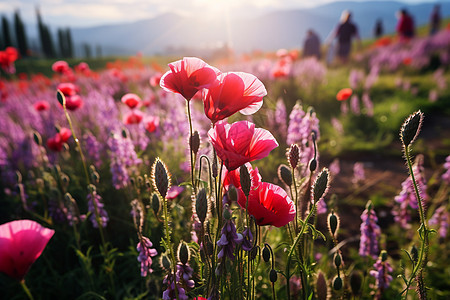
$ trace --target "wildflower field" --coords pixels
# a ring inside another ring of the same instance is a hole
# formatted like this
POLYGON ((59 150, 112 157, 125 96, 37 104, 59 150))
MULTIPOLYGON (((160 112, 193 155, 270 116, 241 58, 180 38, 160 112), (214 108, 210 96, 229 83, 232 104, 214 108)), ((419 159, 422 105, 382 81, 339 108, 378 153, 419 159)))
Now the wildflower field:
POLYGON ((10 49, 1 52, 0 117, 0 299, 216 299, 450 299, 449 187, 450 171, 450 30, 443 30, 432 36, 399 43, 387 39, 376 42, 356 54, 348 65, 328 65, 313 58, 300 58, 296 51, 281 50, 276 53, 255 53, 244 56, 209 60, 193 57, 152 60, 138 56, 109 62, 94 71, 87 62, 51 61, 44 73, 36 73, 10 49))

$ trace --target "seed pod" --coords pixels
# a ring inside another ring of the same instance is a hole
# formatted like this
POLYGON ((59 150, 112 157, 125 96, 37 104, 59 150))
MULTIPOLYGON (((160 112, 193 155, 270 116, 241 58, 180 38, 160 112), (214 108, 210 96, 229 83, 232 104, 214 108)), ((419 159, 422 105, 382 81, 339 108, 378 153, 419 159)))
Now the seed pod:
POLYGON ((240 180, 241 188, 246 196, 247 197, 248 197, 250 192, 251 186, 251 182, 250 175, 246 166, 244 165, 243 164, 240 168, 239 173, 240 171, 240 180))
POLYGON ((269 278, 272 283, 275 283, 277 280, 277 274, 276 270, 272 269, 271 269, 269 274, 269 278))
POLYGON ((333 289, 337 291, 341 290, 343 286, 343 283, 341 278, 336 276, 333 281, 333 289))
POLYGON ((336 237, 336 233, 339 227, 340 221, 338 215, 333 212, 335 211, 333 211, 328 215, 327 222, 328 228, 330 232, 330 234, 334 237, 336 237))
POLYGON ((314 203, 317 203, 321 197, 325 196, 325 195, 328 188, 329 176, 329 172, 327 168, 324 168, 319 174, 316 179, 314 183, 313 190, 313 197, 314 203))
POLYGON ((196 213, 198 218, 201 223, 204 223, 205 221, 208 210, 208 202, 207 198, 206 191, 203 187, 198 193, 196 199, 196 205, 195 203, 196 213))
POLYGON ((424 115, 423 114, 420 110, 416 112, 415 112, 408 117, 403 124, 400 131, 400 138, 405 148, 407 147, 415 141, 420 131, 422 124, 424 115))
POLYGON ((223 212, 223 218, 226 220, 231 220, 232 216, 232 212, 230 210, 228 205, 225 205, 223 212))
POLYGON ((200 139, 198 131, 194 131, 194 133, 190 136, 189 143, 190 147, 195 155, 196 153, 197 155, 200 145, 200 139))
POLYGON ((178 260, 184 265, 186 265, 188 262, 190 258, 190 250, 188 245, 183 241, 181 241, 178 247, 177 256, 178 254, 178 260))
POLYGON ((270 249, 269 249, 267 244, 266 243, 263 249, 262 254, 263 259, 265 262, 269 262, 271 253, 270 254, 270 249))
POLYGON ((290 187, 292 184, 292 173, 288 166, 287 166, 283 164, 278 167, 278 175, 279 179, 285 183, 286 185, 290 187))
POLYGON ((288 160, 290 165, 292 169, 295 169, 297 167, 299 159, 299 148, 297 144, 292 144, 290 147, 288 154, 288 160))
POLYGON ((165 199, 167 195, 167 193, 170 188, 170 175, 165 164, 158 158, 156 158, 152 168, 152 175, 153 185, 155 189, 157 189, 162 198, 165 199))
POLYGON ((160 204, 160 200, 157 194, 155 193, 153 193, 151 201, 151 206, 154 213, 157 216, 159 212, 161 207, 160 204))

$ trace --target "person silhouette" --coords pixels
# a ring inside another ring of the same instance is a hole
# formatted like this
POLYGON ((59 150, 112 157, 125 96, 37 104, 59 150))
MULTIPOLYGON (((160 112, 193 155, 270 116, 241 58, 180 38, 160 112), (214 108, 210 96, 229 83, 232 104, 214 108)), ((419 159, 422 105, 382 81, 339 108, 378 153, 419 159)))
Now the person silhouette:
POLYGON ((359 42, 360 39, 357 26, 351 21, 351 12, 347 10, 342 12, 340 21, 334 33, 333 38, 337 38, 338 43, 337 44, 337 55, 343 63, 346 63, 350 54, 353 39, 356 38, 359 42))
POLYGON ((311 29, 309 29, 307 33, 307 36, 304 42, 303 53, 303 57, 316 57, 317 59, 321 59, 320 40, 317 34, 311 29))
POLYGON ((430 17, 430 35, 434 35, 440 29, 441 23, 440 5, 438 4, 437 3, 434 7, 430 17))
POLYGON ((398 13, 398 17, 399 19, 396 28, 400 41, 405 41, 409 40, 415 36, 415 28, 414 21, 412 17, 408 12, 406 9, 401 9, 398 13))
POLYGON ((384 33, 384 29, 383 26, 382 21, 381 19, 377 19, 374 30, 374 37, 377 38, 381 37, 384 33))

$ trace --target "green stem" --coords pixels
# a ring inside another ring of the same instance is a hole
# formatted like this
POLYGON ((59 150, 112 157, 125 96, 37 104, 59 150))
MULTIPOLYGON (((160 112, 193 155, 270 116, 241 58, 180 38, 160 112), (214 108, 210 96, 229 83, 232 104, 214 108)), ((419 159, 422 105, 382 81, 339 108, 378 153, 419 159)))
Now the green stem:
POLYGON ((20 283, 24 291, 27 295, 30 300, 34 300, 33 296, 32 295, 25 282, 25 280, 21 280, 23 281, 20 281, 20 283))
POLYGON ((194 194, 196 194, 196 190, 197 188, 195 183, 194 170, 195 166, 194 161, 194 157, 191 145, 191 141, 193 133, 193 129, 191 116, 190 107, 190 101, 186 101, 187 113, 189 125, 189 143, 190 153, 191 173, 191 181, 194 192, 194 194))
POLYGON ((164 196, 163 203, 164 224, 165 228, 165 236, 167 244, 168 249, 167 250, 169 253, 172 263, 173 273, 172 270, 171 270, 175 287, 175 291, 176 299, 178 300, 178 291, 176 279, 176 262, 175 257, 173 252, 173 248, 171 242, 169 230, 169 223, 168 214, 167 201, 165 197, 164 196))

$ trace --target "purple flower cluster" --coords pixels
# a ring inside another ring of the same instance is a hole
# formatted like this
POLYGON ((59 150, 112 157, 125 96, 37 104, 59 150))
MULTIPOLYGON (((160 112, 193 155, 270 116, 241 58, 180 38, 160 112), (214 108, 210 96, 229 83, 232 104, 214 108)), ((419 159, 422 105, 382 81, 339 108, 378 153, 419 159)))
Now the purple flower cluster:
POLYGON ((156 250, 150 247, 153 247, 153 245, 149 238, 145 237, 142 237, 136 248, 139 253, 138 257, 137 258, 138 262, 140 262, 141 266, 140 268, 142 277, 146 277, 148 273, 152 273, 154 271, 151 269, 152 261, 152 257, 156 256, 158 254, 156 250))
POLYGON ((429 221, 429 225, 438 227, 438 231, 439 235, 441 238, 445 238, 447 235, 450 219, 450 215, 445 205, 443 205, 436 209, 436 210, 433 215, 430 219, 429 221))
POLYGON ((195 283, 192 279, 192 278, 194 271, 192 267, 190 267, 188 263, 184 264, 179 263, 178 265, 177 263, 177 271, 176 275, 177 277, 177 281, 180 282, 180 281, 184 283, 186 287, 191 288, 195 287, 195 283))
POLYGON ((246 226, 244 230, 242 233, 243 238, 242 243, 242 249, 245 251, 251 251, 253 247, 253 236, 250 229, 247 227, 246 226))
POLYGON ((377 223, 378 219, 374 210, 370 202, 369 202, 361 216, 362 223, 360 227, 361 236, 360 237, 359 256, 371 256, 374 258, 376 258, 379 252, 378 240, 381 234, 381 229, 377 223))
POLYGON ((387 260, 381 257, 385 255, 380 255, 374 265, 375 270, 372 270, 369 272, 371 276, 374 276, 376 281, 375 286, 376 284, 375 289, 379 291, 377 292, 376 296, 376 299, 380 299, 382 294, 381 291, 384 290, 389 287, 390 283, 393 279, 391 275, 388 273, 393 271, 393 268, 392 268, 387 260))
POLYGON ((352 183, 356 185, 364 181, 365 179, 365 177, 364 164, 360 162, 356 162, 353 167, 353 174, 352 183))
POLYGON ((445 172, 441 177, 445 184, 450 184, 450 155, 446 157, 446 160, 443 166, 446 171, 445 172))
POLYGON ((86 133, 83 137, 84 142, 85 144, 86 152, 86 156, 90 158, 97 169, 102 165, 101 154, 102 149, 100 144, 96 138, 92 133, 86 133))
POLYGON ((94 200, 97 207, 97 211, 99 216, 102 227, 106 227, 109 220, 108 214, 106 210, 104 209, 104 205, 102 201, 102 198, 95 190, 87 195, 88 205, 88 210, 91 214, 89 218, 90 219, 92 223, 94 228, 98 228, 98 225, 95 211, 94 200))
POLYGON ((176 297, 175 288, 177 288, 178 298, 180 300, 188 300, 188 297, 184 288, 174 282, 173 278, 173 274, 169 274, 167 275, 166 275, 163 281, 163 284, 167 284, 167 288, 163 293, 163 300, 173 300, 177 299, 176 297))
POLYGON ((218 254, 218 259, 224 258, 225 256, 234 261, 234 252, 237 244, 242 243, 243 239, 242 235, 237 233, 235 225, 231 219, 230 220, 226 220, 221 232, 222 234, 220 240, 216 244, 222 248, 218 254))

